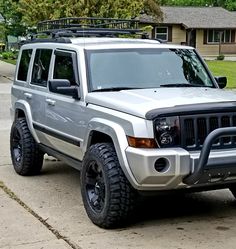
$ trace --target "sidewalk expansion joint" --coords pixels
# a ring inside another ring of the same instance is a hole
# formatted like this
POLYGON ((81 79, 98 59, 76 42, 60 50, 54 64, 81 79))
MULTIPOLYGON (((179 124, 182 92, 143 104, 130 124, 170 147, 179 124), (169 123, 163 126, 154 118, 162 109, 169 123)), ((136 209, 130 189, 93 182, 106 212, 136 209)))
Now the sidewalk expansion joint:
POLYGON ((61 239, 65 241, 72 249, 82 249, 81 247, 77 245, 72 242, 66 237, 62 235, 59 231, 51 226, 47 221, 47 219, 45 220, 39 215, 35 212, 26 204, 18 197, 17 197, 15 193, 10 190, 1 180, 0 183, 0 189, 2 189, 9 197, 15 201, 21 206, 28 212, 41 222, 43 225, 55 235, 57 239, 61 239))
POLYGON ((0 75, 2 77, 7 79, 11 81, 13 81, 12 78, 8 77, 9 76, 0 75))

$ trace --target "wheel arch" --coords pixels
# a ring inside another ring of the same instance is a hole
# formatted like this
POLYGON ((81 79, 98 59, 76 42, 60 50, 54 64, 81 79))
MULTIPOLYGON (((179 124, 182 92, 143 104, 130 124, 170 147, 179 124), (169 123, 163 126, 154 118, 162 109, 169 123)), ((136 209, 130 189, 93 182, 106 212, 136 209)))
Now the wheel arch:
POLYGON ((89 122, 88 127, 84 141, 83 149, 85 153, 89 147, 93 144, 97 142, 101 143, 102 142, 109 142, 113 144, 119 161, 121 167, 125 175, 129 181, 134 187, 138 185, 130 169, 126 155, 125 151, 128 147, 128 143, 124 129, 118 124, 112 121, 110 121, 100 118, 94 118, 89 122))
POLYGON ((88 139, 87 149, 92 145, 98 143, 100 143, 105 142, 114 144, 114 143, 111 136, 100 131, 96 130, 92 130, 89 135, 89 141, 88 139))
POLYGON ((31 108, 29 104, 25 101, 23 100, 19 100, 21 101, 17 101, 14 106, 14 118, 13 116, 14 121, 18 118, 25 118, 27 123, 27 125, 32 135, 37 143, 39 143, 39 140, 37 135, 33 127, 33 121, 31 113, 31 108))

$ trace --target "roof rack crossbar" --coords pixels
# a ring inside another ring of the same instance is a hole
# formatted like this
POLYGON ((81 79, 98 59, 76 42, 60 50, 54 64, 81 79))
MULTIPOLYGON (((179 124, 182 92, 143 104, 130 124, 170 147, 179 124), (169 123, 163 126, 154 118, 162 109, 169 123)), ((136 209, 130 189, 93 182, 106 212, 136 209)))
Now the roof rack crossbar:
POLYGON ((52 31, 46 31, 45 33, 51 34, 51 33, 55 34, 59 32, 68 32, 72 33, 81 32, 79 33, 88 32, 93 32, 97 33, 102 32, 108 33, 108 32, 126 33, 135 34, 143 31, 139 29, 116 29, 108 28, 110 29, 102 28, 83 28, 71 27, 73 28, 57 29, 56 29, 52 31))

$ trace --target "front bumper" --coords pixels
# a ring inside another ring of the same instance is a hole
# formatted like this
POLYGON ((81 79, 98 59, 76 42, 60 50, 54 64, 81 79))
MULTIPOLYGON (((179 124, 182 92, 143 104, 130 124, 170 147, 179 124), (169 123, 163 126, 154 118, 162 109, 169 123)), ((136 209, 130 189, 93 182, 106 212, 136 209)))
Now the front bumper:
POLYGON ((227 128, 220 128, 210 133, 206 139, 200 152, 190 152, 184 149, 180 148, 140 149, 129 147, 126 150, 126 154, 129 166, 137 182, 135 188, 142 190, 166 190, 191 187, 197 185, 202 186, 211 184, 215 184, 223 182, 230 182, 228 183, 236 182, 236 148, 231 149, 211 150, 211 146, 216 139, 223 136, 236 135, 236 127, 231 127, 227 128), (156 170, 155 165, 156 161, 161 158, 166 161, 166 166, 163 171, 156 170))

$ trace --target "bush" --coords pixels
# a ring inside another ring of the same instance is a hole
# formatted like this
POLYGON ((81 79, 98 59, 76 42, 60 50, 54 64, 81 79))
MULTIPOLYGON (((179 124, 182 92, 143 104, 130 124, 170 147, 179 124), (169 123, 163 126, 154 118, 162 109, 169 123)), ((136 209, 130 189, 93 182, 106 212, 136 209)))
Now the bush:
POLYGON ((222 54, 221 54, 217 56, 217 60, 224 60, 225 56, 222 54))
POLYGON ((5 60, 9 60, 9 59, 13 60, 17 59, 17 54, 19 54, 15 51, 5 51, 7 52, 2 52, 0 56, 1 58, 5 60))
POLYGON ((9 59, 9 55, 8 52, 3 52, 2 54, 2 58, 6 60, 9 59))

